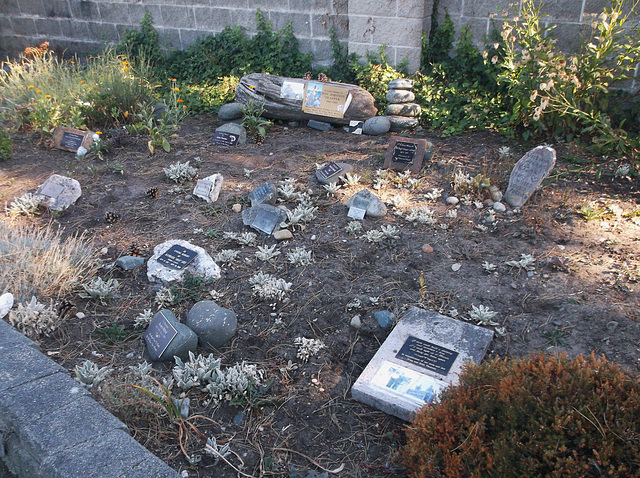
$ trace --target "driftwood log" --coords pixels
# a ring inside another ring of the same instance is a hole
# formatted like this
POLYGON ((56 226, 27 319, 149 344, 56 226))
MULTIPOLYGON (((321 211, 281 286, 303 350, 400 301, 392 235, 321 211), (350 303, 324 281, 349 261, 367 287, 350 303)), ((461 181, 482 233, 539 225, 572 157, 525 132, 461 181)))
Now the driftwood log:
POLYGON ((307 113, 302 111, 302 101, 288 98, 280 98, 283 81, 293 81, 307 84, 307 80, 258 73, 254 73, 242 77, 236 89, 236 101, 243 104, 251 100, 264 103, 264 116, 268 118, 300 121, 301 120, 315 120, 338 124, 349 124, 350 120, 364 121, 376 115, 377 109, 374 105, 374 98, 369 92, 355 85, 331 82, 324 84, 339 86, 347 89, 352 96, 352 100, 345 113, 343 118, 335 118, 307 113))

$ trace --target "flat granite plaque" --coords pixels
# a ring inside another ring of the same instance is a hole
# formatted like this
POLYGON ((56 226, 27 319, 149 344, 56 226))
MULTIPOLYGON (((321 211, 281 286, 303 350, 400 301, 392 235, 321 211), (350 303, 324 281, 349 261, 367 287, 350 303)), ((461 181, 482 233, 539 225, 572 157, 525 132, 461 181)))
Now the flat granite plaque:
POLYGON ((332 162, 317 171, 317 174, 326 179, 327 179, 341 172, 342 170, 341 166, 334 162, 332 162))
POLYGON ((172 269, 179 270, 184 268, 196 258, 197 252, 189 249, 177 244, 175 244, 168 249, 165 253, 158 257, 157 262, 172 269))
POLYGON ((216 131, 212 140, 213 144, 224 146, 236 146, 238 143, 239 135, 232 133, 221 131, 216 131))
POLYGON ((456 384, 462 367, 466 362, 480 363, 493 337, 493 331, 412 306, 394 328, 353 386, 351 392, 354 399, 407 421, 427 402, 434 400, 447 386, 456 384))
POLYGON ((261 209, 257 213, 255 218, 250 226, 255 229, 268 235, 272 234, 276 226, 281 222, 279 217, 271 212, 265 209, 261 209))
POLYGON ((520 207, 524 205, 553 168, 556 161, 556 152, 553 148, 546 146, 538 146, 524 155, 516 164, 511 173, 507 190, 504 196, 504 200, 512 207, 520 207))
POLYGON ((261 185, 249 193, 248 198, 250 201, 252 207, 256 206, 260 204, 269 204, 274 205, 277 199, 277 188, 274 183, 270 182, 266 182, 261 185))
POLYGON ((410 170, 414 173, 418 173, 422 166, 427 145, 427 141, 423 139, 418 139, 399 137, 392 137, 386 152, 384 166, 385 169, 392 169, 401 171, 410 170))
POLYGON ((62 185, 50 182, 45 182, 38 192, 40 194, 48 197, 54 199, 58 198, 64 189, 62 185))
POLYGON ((213 182, 206 180, 198 180, 195 187, 193 191, 193 195, 200 197, 208 197, 210 193, 213 186, 213 182))
POLYGON ((153 350, 156 357, 161 357, 164 352, 178 333, 178 332, 173 326, 164 314, 164 310, 156 314, 143 336, 149 349, 153 350))

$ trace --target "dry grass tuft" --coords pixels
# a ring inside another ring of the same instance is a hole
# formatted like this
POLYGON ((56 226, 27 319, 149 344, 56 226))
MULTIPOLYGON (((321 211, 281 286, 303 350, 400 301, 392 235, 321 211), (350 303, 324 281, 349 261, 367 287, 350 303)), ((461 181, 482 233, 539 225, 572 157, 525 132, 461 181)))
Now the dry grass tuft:
POLYGON ((89 247, 89 243, 84 236, 71 236, 64 239, 60 230, 55 231, 48 227, 38 229, 21 225, 11 225, 0 221, 0 291, 10 291, 15 297, 17 302, 28 302, 33 295, 40 300, 47 298, 57 299, 67 294, 85 278, 94 274, 98 266, 93 250, 89 247))

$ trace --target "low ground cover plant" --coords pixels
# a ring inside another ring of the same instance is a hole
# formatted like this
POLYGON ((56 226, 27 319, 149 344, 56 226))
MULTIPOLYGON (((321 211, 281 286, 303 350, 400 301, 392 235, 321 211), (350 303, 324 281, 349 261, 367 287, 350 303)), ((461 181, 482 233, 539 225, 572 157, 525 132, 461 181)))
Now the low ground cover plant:
POLYGON ((455 477, 478 476, 533 477, 546 476, 581 477, 594 475, 611 476, 634 476, 639 472, 640 452, 636 443, 640 413, 640 387, 637 381, 616 365, 595 356, 571 359, 564 355, 548 355, 540 354, 524 359, 494 359, 479 365, 467 365, 460 377, 460 384, 443 391, 438 403, 426 405, 407 428, 407 444, 402 456, 412 477, 440 476, 455 477))

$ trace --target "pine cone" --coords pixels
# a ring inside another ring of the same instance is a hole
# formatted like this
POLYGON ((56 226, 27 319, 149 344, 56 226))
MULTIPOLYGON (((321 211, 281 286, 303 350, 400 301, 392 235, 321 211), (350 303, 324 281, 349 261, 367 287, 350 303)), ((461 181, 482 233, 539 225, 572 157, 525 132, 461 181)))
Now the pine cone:
POLYGON ((328 82, 329 80, 328 76, 327 75, 323 73, 319 73, 318 78, 319 81, 322 82, 328 82))
POLYGON ((131 243, 127 251, 127 255, 131 256, 138 257, 142 256, 143 250, 139 247, 137 243, 133 242, 135 243, 131 243))
POLYGON ((256 145, 260 145, 263 144, 264 140, 264 137, 258 132, 256 132, 254 138, 254 142, 256 145))
POLYGON ((158 188, 156 187, 149 187, 145 192, 145 193, 149 198, 153 199, 157 199, 158 195, 158 188))
POLYGON ((304 74, 303 79, 306 80, 312 80, 313 76, 311 71, 308 71, 304 74))
POLYGON ((120 215, 113 211, 109 211, 105 213, 105 222, 109 224, 113 224, 117 222, 120 218, 120 215))
POLYGON ((57 306, 57 311, 59 320, 63 320, 76 314, 77 310, 76 306, 70 301, 64 298, 57 306))

